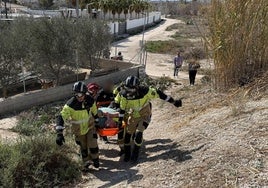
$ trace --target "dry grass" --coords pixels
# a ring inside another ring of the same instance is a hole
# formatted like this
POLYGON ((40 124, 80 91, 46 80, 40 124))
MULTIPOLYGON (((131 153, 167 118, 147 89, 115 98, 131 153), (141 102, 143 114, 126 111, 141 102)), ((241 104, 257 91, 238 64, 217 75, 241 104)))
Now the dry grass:
MULTIPOLYGON (((180 166, 181 171, 180 176, 185 187, 261 187, 267 185, 267 140, 267 117, 264 116, 267 114, 267 106, 261 101, 267 101, 268 81, 266 72, 261 78, 257 78, 254 82, 246 86, 230 90, 224 93, 220 93, 214 90, 209 85, 200 85, 193 87, 185 87, 174 92, 179 96, 185 96, 184 100, 183 109, 176 123, 173 127, 173 131, 179 134, 177 141, 181 144, 187 146, 200 145, 205 144, 204 148, 192 155, 195 160, 180 166), (187 168, 187 172, 183 171, 187 168)), ((179 113, 175 112, 165 119, 172 117, 179 113)))
POLYGON ((212 2, 208 18, 211 36, 209 38, 209 47, 214 53, 216 73, 216 78, 215 82, 217 88, 222 89, 230 88, 236 85, 244 85, 252 81, 255 76, 268 69, 268 50, 267 46, 268 40, 268 16, 267 12, 268 2, 267 0, 261 0, 257 3, 250 0, 241 1, 233 0, 224 1, 218 0, 211 1, 212 2))
POLYGON ((245 92, 244 93, 245 96, 249 96, 249 97, 254 99, 258 99, 266 95, 267 97, 268 91, 268 71, 267 71, 261 76, 256 78, 255 81, 244 87, 245 92))

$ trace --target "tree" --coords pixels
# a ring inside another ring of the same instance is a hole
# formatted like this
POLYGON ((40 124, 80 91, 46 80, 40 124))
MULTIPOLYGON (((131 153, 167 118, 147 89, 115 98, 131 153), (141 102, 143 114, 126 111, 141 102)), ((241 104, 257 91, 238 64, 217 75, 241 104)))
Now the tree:
POLYGON ((123 0, 121 4, 122 6, 123 12, 125 16, 125 21, 127 19, 127 15, 129 12, 130 7, 131 3, 131 0, 123 0))
MULTIPOLYGON (((129 7, 130 18, 132 18, 132 14, 135 10, 135 6, 134 5, 133 0, 131 0, 129 7)), ((136 0, 134 0, 134 1, 135 1, 136 0)))
POLYGON ((43 77, 54 78, 58 86, 61 77, 67 72, 71 71, 76 67, 74 55, 74 33, 73 23, 68 20, 64 19, 56 18, 50 19, 52 20, 44 19, 33 22, 31 30, 32 39, 31 52, 33 64, 33 69, 43 77))
POLYGON ((4 98, 7 97, 7 88, 11 85, 17 83, 19 78, 19 73, 23 72, 22 71, 22 67, 21 63, 28 58, 29 50, 28 45, 29 47, 29 37, 27 29, 27 24, 19 20, 9 23, 0 22, 0 44, 1 42, 0 49, 0 75, 1 73, 0 81, 0 85, 2 88, 4 98))
POLYGON ((102 9, 103 13, 103 18, 105 21, 106 14, 108 13, 109 9, 109 5, 108 0, 101 0, 100 3, 100 8, 102 9))
POLYGON ((116 2, 114 1, 109 1, 110 12, 111 10, 113 17, 113 22, 115 19, 115 15, 117 12, 117 6, 118 6, 116 2))
POLYGON ((120 19, 120 14, 122 13, 124 4, 124 0, 115 0, 116 8, 116 12, 118 15, 118 19, 120 19))
POLYGON ((96 61, 100 56, 103 50, 108 47, 110 43, 112 38, 107 25, 105 25, 102 21, 96 20, 80 19, 75 23, 75 27, 78 28, 76 38, 76 48, 78 52, 79 56, 81 60, 86 62, 86 64, 89 60, 89 66, 93 71, 96 67, 96 61))

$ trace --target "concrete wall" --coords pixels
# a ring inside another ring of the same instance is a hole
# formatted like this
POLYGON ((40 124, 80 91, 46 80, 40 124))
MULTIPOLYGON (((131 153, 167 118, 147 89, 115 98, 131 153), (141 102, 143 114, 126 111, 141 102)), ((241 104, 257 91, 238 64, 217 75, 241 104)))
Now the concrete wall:
POLYGON ((110 33, 113 34, 117 34, 118 32, 119 27, 119 23, 117 22, 110 22, 108 25, 110 29, 110 33))
POLYGON ((102 69, 106 70, 113 69, 118 69, 120 70, 129 68, 135 65, 136 64, 131 63, 118 60, 104 59, 100 59, 99 63, 98 61, 98 67, 99 65, 102 69))
POLYGON ((143 26, 144 24, 146 25, 151 24, 155 22, 157 22, 161 20, 161 16, 160 12, 152 12, 147 16, 142 18, 130 20, 127 20, 127 28, 125 29, 129 30, 143 26))
MULTIPOLYGON (((74 83, 66 85, 52 88, 51 88, 44 90, 40 90, 33 92, 19 95, 5 99, 5 100, 0 102, 0 117, 3 115, 10 113, 14 113, 31 108, 31 107, 41 105, 47 104, 51 102, 62 100, 67 98, 71 96, 72 95, 72 91, 71 91, 73 84, 74 83)), ((98 77, 93 77, 83 81, 87 84, 91 82, 95 82, 101 85, 103 85, 107 80, 111 80, 115 83, 117 83, 121 82, 125 80, 127 76, 132 75, 140 76, 139 75, 140 71, 138 70, 144 68, 141 66, 135 66, 130 68, 122 70, 106 75, 98 77)))
MULTIPOLYGON (((157 22, 160 22, 161 18, 161 13, 159 12, 150 12, 149 15, 141 18, 135 19, 130 19, 126 20, 126 33, 128 33, 128 31, 132 31, 134 29, 143 27, 144 23, 146 25, 150 25, 157 22)), ((110 33, 115 35, 118 34, 119 30, 119 23, 117 22, 109 22, 108 25, 110 29, 110 33)))

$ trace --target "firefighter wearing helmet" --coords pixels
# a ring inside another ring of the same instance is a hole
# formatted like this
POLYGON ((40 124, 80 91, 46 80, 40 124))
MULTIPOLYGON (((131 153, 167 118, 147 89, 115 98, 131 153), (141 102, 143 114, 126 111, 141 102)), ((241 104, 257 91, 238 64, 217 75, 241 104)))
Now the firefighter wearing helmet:
POLYGON ((181 99, 175 100, 170 96, 167 95, 161 91, 152 87, 141 86, 138 78, 134 76, 129 76, 125 81, 123 89, 117 95, 115 98, 115 102, 120 108, 119 125, 123 125, 122 124, 123 119, 127 124, 124 137, 124 161, 127 162, 131 160, 133 162, 137 162, 139 156, 140 148, 142 144, 143 140, 143 132, 148 126, 150 122, 151 114, 152 110, 151 99, 158 98, 170 103, 177 107, 181 107, 182 103, 181 99), (131 139, 134 135, 134 147, 131 151, 131 139))
POLYGON ((72 132, 75 136, 75 142, 79 145, 83 162, 84 170, 87 170, 89 165, 90 165, 92 160, 94 167, 99 168, 99 150, 97 142, 97 135, 94 122, 97 117, 97 109, 96 104, 94 100, 91 96, 87 95, 87 87, 83 82, 79 81, 74 84, 72 89, 73 95, 67 102, 64 106, 60 113, 60 114, 57 118, 56 128, 57 134, 56 143, 61 146, 65 141, 63 134, 64 126, 65 123, 70 123, 72 132))

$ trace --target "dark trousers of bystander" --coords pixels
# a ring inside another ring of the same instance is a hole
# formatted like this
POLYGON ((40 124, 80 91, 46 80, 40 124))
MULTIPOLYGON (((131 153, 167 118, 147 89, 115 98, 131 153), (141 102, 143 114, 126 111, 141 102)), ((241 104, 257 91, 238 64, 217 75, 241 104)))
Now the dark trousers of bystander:
POLYGON ((175 67, 174 68, 174 78, 176 76, 177 78, 178 74, 180 68, 181 67, 177 66, 175 67))
POLYGON ((197 72, 197 70, 189 70, 189 75, 190 85, 194 85, 195 84, 195 80, 197 72))

